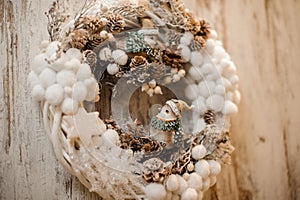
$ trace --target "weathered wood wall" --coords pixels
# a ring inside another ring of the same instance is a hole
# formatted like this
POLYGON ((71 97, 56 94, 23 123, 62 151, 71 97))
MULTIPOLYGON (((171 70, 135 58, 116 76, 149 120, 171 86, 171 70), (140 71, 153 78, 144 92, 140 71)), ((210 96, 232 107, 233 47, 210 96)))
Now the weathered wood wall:
MULTIPOLYGON (((231 166, 224 167, 216 186, 206 194, 206 199, 219 199, 223 200, 242 199, 300 199, 300 161, 299 157, 300 149, 300 102, 299 84, 300 68, 298 59, 300 55, 300 11, 300 1, 294 0, 283 1, 279 0, 186 0, 187 6, 194 10, 199 16, 207 19, 218 32, 232 58, 238 66, 240 78, 240 87, 243 97, 238 115, 233 118, 232 135, 236 149, 231 166)), ((32 0, 0 0, 1 43, 0 56, 1 64, 0 81, 0 199, 98 199, 97 195, 89 193, 77 180, 66 173, 56 160, 50 144, 43 129, 41 114, 38 104, 31 99, 27 86, 26 78, 29 71, 29 64, 32 58, 38 51, 39 42, 47 37, 45 12, 53 0, 36 1, 32 0)), ((70 5, 79 5, 73 1, 69 0, 70 5)))

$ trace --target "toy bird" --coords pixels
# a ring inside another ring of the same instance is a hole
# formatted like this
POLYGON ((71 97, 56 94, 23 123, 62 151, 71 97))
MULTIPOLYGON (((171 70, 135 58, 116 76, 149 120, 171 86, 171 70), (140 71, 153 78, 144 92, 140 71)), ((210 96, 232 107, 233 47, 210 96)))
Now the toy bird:
POLYGON ((160 111, 156 116, 151 119, 151 127, 150 129, 151 137, 156 140, 166 143, 167 147, 172 145, 173 144, 177 146, 180 146, 182 142, 183 134, 181 118, 182 118, 181 114, 183 109, 187 109, 190 110, 193 108, 190 106, 185 102, 181 100, 172 99, 172 100, 167 101, 160 111))

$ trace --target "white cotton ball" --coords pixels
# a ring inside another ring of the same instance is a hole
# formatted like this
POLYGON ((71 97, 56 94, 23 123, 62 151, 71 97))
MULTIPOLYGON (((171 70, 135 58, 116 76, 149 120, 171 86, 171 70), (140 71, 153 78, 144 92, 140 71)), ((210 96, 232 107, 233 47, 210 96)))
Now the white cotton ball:
POLYGON ((212 73, 214 69, 214 65, 211 63, 204 63, 201 68, 201 73, 204 75, 212 73))
POLYGON ((109 65, 108 63, 107 70, 108 74, 113 75, 117 74, 119 72, 119 68, 117 64, 115 63, 110 63, 109 65))
POLYGON ((64 86, 64 91, 67 96, 71 97, 72 93, 72 91, 73 91, 71 87, 67 86, 65 88, 64 86))
POLYGON ((208 86, 208 82, 206 81, 201 81, 198 85, 199 92, 201 96, 205 97, 205 98, 211 95, 213 91, 210 91, 208 86))
POLYGON ((233 95, 233 99, 234 103, 239 104, 241 100, 241 95, 239 91, 237 90, 235 91, 234 91, 233 95))
POLYGON ((219 174, 221 171, 221 167, 220 163, 214 160, 209 160, 207 161, 210 167, 210 174, 211 176, 215 176, 219 174))
POLYGON ((94 84, 95 84, 95 78, 91 77, 91 78, 86 79, 83 81, 86 87, 90 87, 91 86, 94 84))
POLYGON ((31 89, 35 86, 35 85, 40 84, 38 75, 33 71, 31 71, 28 75, 28 80, 27 78, 29 86, 31 89))
POLYGON ((163 185, 161 184, 155 183, 151 183, 145 187, 145 192, 147 199, 152 200, 163 200, 166 196, 167 193, 163 185))
POLYGON ((190 61, 193 66, 201 66, 201 65, 203 61, 203 57, 200 51, 193 51, 191 54, 191 61, 190 61))
POLYGON ((208 177, 210 173, 209 168, 210 168, 209 165, 206 160, 199 160, 195 165, 195 171, 204 179, 208 177))
POLYGON ((178 51, 179 49, 181 53, 180 54, 184 62, 189 62, 191 58, 191 51, 189 47, 185 45, 182 44, 178 46, 178 51))
POLYGON ((192 104, 194 107, 194 109, 193 110, 198 113, 201 114, 203 114, 207 109, 207 107, 204 101, 205 101, 203 97, 201 96, 200 96, 195 100, 194 100, 192 104))
POLYGON ((47 55, 45 54, 40 54, 36 56, 35 56, 33 60, 33 62, 31 66, 32 66, 32 70, 37 74, 39 75, 44 69, 50 66, 47 61, 46 58, 47 60, 47 55))
POLYGON ((181 200, 197 200, 198 196, 198 194, 196 190, 191 188, 189 188, 183 192, 181 196, 181 200))
POLYGON ((197 190, 201 188, 202 188, 202 180, 201 176, 194 172, 195 173, 190 174, 189 180, 188 181, 189 187, 197 190))
POLYGON ((56 81, 56 72, 53 70, 49 68, 45 68, 41 73, 39 76, 39 80, 43 87, 46 88, 55 83, 56 81))
POLYGON ((195 160, 199 160, 203 158, 206 154, 206 148, 202 145, 196 145, 196 146, 192 148, 192 156, 195 160))
POLYGON ((228 66, 232 63, 231 62, 229 59, 225 58, 223 58, 220 63, 221 67, 226 69, 228 67, 230 67, 228 66))
POLYGON ((226 100, 233 101, 233 92, 227 92, 225 95, 226 100))
POLYGON ((218 84, 215 88, 215 93, 219 95, 224 95, 226 91, 225 87, 222 85, 218 84))
POLYGON ((201 68, 199 67, 192 66, 191 68, 190 66, 189 73, 189 78, 190 76, 193 80, 197 81, 200 81, 202 78, 201 68))
POLYGON ((191 41, 194 37, 194 35, 190 32, 185 32, 181 38, 180 39, 180 44, 186 45, 186 46, 190 45, 191 41))
POLYGON ((223 46, 223 42, 219 40, 216 40, 216 46, 223 46))
POLYGON ((226 53, 223 47, 221 46, 216 46, 214 49, 213 57, 217 59, 217 61, 221 61, 222 59, 226 57, 226 53))
POLYGON ((126 64, 128 60, 128 56, 124 51, 120 50, 116 50, 112 52, 112 57, 116 63, 120 65, 124 65, 126 64))
POLYGON ((60 58, 59 58, 52 63, 49 67, 55 71, 58 72, 64 69, 65 68, 65 64, 68 60, 68 57, 63 53, 62 53, 60 58))
POLYGON ((83 80, 87 79, 91 77, 91 69, 89 65, 85 63, 84 63, 82 64, 81 64, 78 70, 76 75, 78 80, 83 80))
POLYGON ((105 146, 110 147, 118 145, 119 141, 119 137, 118 133, 114 130, 110 129, 107 129, 102 135, 101 137, 103 141, 103 145, 107 145, 105 146))
POLYGON ((76 82, 73 87, 72 98, 79 102, 80 102, 84 101, 87 95, 87 89, 84 83, 80 81, 78 82, 76 82))
MULTIPOLYGON (((80 60, 79 60, 75 58, 73 58, 73 59, 69 61, 71 65, 71 68, 69 68, 75 72, 77 72, 80 67, 81 67, 81 63, 80 60)), ((86 65, 88 65, 87 63, 86 65)))
POLYGON ((58 84, 54 84, 47 88, 45 95, 46 100, 50 103, 48 104, 55 105, 59 105, 62 101, 64 97, 64 90, 62 86, 58 84))
POLYGON ((239 81, 239 77, 236 75, 234 75, 229 79, 232 84, 237 84, 239 81))
POLYGON ((210 30, 210 32, 208 36, 208 37, 213 39, 216 40, 218 36, 217 32, 214 30, 210 30))
POLYGON ((79 49, 73 48, 71 48, 67 50, 66 54, 69 58, 70 59, 75 59, 81 61, 82 57, 82 54, 79 49))
POLYGON ((227 89, 230 89, 232 86, 231 82, 227 79, 223 77, 222 77, 216 81, 216 83, 223 86, 227 89))
POLYGON ((102 49, 101 49, 98 56, 99 56, 99 59, 102 60, 107 61, 110 57, 111 59, 112 53, 112 52, 110 48, 106 47, 102 49))
POLYGON ((225 115, 229 115, 236 114, 238 112, 238 108, 237 107, 232 101, 226 100, 224 106, 223 110, 222 111, 223 114, 225 115))
POLYGON ((235 75, 237 70, 235 64, 232 62, 230 62, 230 65, 225 68, 224 67, 223 73, 222 73, 224 77, 230 79, 230 77, 234 76, 235 75))
POLYGON ((208 177, 204 179, 203 182, 202 187, 202 191, 207 191, 209 189, 210 185, 210 178, 208 177))
POLYGON ((187 72, 183 69, 182 69, 178 71, 178 75, 182 78, 185 77, 186 73, 187 72))
POLYGON ((150 88, 155 88, 157 83, 156 82, 154 79, 150 81, 148 85, 149 85, 150 88))
POLYGON ((181 194, 188 188, 188 184, 185 179, 181 176, 177 174, 176 175, 179 185, 178 190, 174 191, 173 193, 177 194, 181 194))
POLYGON ((173 77, 173 82, 178 82, 181 78, 182 77, 178 74, 174 74, 173 77))
POLYGON ((45 52, 48 57, 50 57, 57 53, 58 49, 59 51, 60 42, 56 41, 52 42, 51 42, 46 49, 46 52, 45 52))
POLYGON ((108 32, 104 30, 100 32, 100 36, 101 38, 105 38, 108 37, 108 32))
POLYGON ((74 99, 69 98, 65 98, 61 105, 61 109, 64 114, 71 115, 75 114, 78 110, 78 102, 73 100, 74 99))
POLYGON ((206 101, 206 104, 208 108, 213 110, 217 112, 223 111, 222 110, 222 109, 224 106, 224 101, 225 101, 224 97, 216 94, 213 95, 208 97, 206 101))
POLYGON ((185 95, 189 100, 193 100, 197 99, 197 98, 199 94, 199 90, 197 85, 195 84, 192 84, 188 85, 185 89, 185 95))
POLYGON ((91 101, 95 100, 95 99, 97 96, 99 92, 99 86, 96 80, 94 78, 93 81, 87 88, 88 92, 86 98, 87 101, 91 101))
POLYGON ((211 176, 210 179, 210 187, 214 185, 214 183, 215 185, 217 181, 217 177, 215 176, 211 176))
POLYGON ((63 70, 59 72, 58 72, 56 77, 57 83, 63 87, 68 86, 72 86, 76 81, 76 77, 74 73, 72 71, 68 70, 63 70))
POLYGON ((169 191, 173 191, 171 192, 178 190, 179 186, 179 183, 176 176, 177 175, 171 174, 167 179, 165 183, 166 187, 166 189, 169 191))
POLYGON ((214 51, 215 45, 215 41, 212 39, 207 39, 206 41, 205 50, 210 54, 212 54, 214 51))
POLYGON ((45 95, 45 91, 43 87, 39 84, 35 85, 32 89, 32 92, 31 93, 34 98, 38 101, 40 101, 44 100, 45 95))

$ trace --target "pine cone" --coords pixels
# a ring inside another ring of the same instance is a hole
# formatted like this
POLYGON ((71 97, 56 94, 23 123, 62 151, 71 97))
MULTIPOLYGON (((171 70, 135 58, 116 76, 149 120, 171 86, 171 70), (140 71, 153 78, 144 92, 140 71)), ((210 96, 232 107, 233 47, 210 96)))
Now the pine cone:
POLYGON ((79 30, 74 30, 71 34, 71 41, 70 43, 71 47, 75 48, 80 49, 80 50, 84 48, 84 47, 88 41, 88 38, 89 34, 86 30, 82 29, 77 29, 79 30))
POLYGON ((123 30, 125 26, 125 21, 123 17, 121 15, 117 14, 112 14, 106 17, 108 21, 107 26, 106 24, 108 31, 113 32, 119 32, 123 30))
POLYGON ((92 35, 88 38, 88 42, 86 44, 86 49, 90 49, 91 50, 93 49, 99 45, 108 38, 104 38, 98 33, 97 33, 92 35))
POLYGON ((130 68, 141 67, 145 68, 148 64, 148 62, 146 58, 142 56, 135 56, 131 61, 130 66, 129 64, 130 68))
POLYGON ((203 117, 206 124, 215 124, 215 119, 216 115, 214 111, 212 110, 207 110, 204 114, 204 115, 203 117))
POLYGON ((210 32, 210 25, 204 20, 200 20, 200 28, 197 34, 198 35, 202 36, 204 39, 207 39, 210 32))
POLYGON ((150 74, 151 78, 154 78, 155 80, 159 80, 163 77, 164 77, 168 68, 167 66, 161 63, 155 62, 154 62, 150 64, 149 67, 148 73, 150 74))
POLYGON ((144 168, 142 176, 147 182, 163 182, 165 178, 169 175, 171 171, 170 168, 166 167, 164 167, 164 162, 157 158, 153 158, 148 160, 143 163, 144 168))
POLYGON ((103 26, 103 24, 99 17, 95 16, 85 16, 82 20, 83 25, 84 29, 88 30, 90 33, 94 33, 99 32, 99 31, 103 26))
POLYGON ((87 64, 89 64, 90 67, 93 68, 95 67, 97 60, 97 56, 95 52, 91 50, 87 50, 83 52, 84 60, 87 64))
POLYGON ((194 40, 202 46, 200 47, 205 47, 206 43, 206 41, 203 36, 196 36, 195 35, 194 40))
POLYGON ((201 37, 200 41, 199 41, 195 39, 192 40, 189 46, 192 52, 193 51, 197 51, 203 48, 204 46, 205 48, 205 40, 200 36, 195 36, 197 37, 201 37))
POLYGON ((164 64, 173 68, 179 68, 177 69, 181 68, 184 62, 181 56, 169 50, 164 50, 163 53, 162 60, 164 64))

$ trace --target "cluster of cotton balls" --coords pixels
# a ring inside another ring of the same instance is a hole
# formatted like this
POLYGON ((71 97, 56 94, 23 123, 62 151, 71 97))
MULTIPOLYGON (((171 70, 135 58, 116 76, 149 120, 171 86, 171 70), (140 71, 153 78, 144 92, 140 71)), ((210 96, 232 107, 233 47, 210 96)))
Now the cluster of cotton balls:
MULTIPOLYGON (((201 50, 191 52, 189 57, 190 59, 191 66, 188 72, 189 85, 185 89, 185 94, 188 99, 192 101, 195 107, 195 111, 199 114, 203 114, 206 110, 211 109, 217 112, 220 112, 225 115, 231 115, 237 113, 238 110, 237 105, 240 101, 241 97, 238 87, 239 78, 236 73, 236 67, 222 46, 222 43, 217 38, 217 33, 212 29, 206 42, 206 47, 201 50)), ((185 43, 188 42, 185 36, 185 43)))
POLYGON ((202 145, 198 145, 192 148, 192 156, 196 161, 195 166, 192 162, 188 164, 187 168, 187 172, 182 175, 172 174, 165 180, 163 184, 157 183, 151 183, 145 187, 145 192, 147 199, 152 200, 175 200, 179 199, 184 200, 199 200, 203 198, 203 193, 216 183, 216 176, 220 173, 221 169, 220 163, 214 160, 205 160, 203 159, 206 154, 206 148, 202 145))
POLYGON ((69 115, 74 114, 77 112, 80 102, 85 101, 95 101, 99 100, 99 86, 92 73, 89 65, 83 62, 82 54, 78 49, 72 48, 68 49, 65 54, 62 52, 58 57, 57 53, 59 49, 60 43, 56 41, 52 42, 47 41, 43 41, 41 45, 41 53, 36 56, 35 57, 32 64, 32 70, 28 77, 29 82, 32 92, 34 98, 39 101, 46 101, 51 105, 60 107, 62 112, 69 115))

